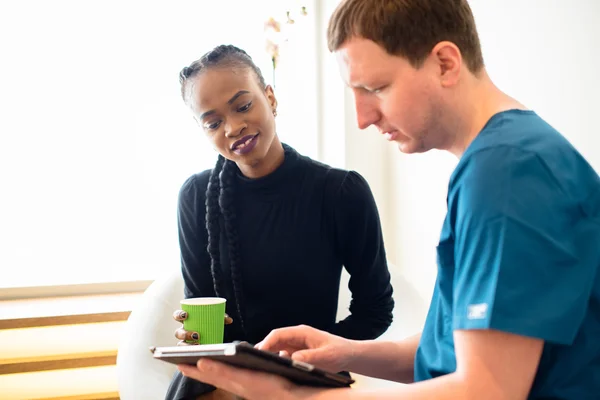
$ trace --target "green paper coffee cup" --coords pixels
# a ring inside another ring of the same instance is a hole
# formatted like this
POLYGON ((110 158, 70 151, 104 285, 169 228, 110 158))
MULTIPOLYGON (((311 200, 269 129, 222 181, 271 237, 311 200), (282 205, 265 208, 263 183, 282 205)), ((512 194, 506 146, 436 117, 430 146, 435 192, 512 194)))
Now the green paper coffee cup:
POLYGON ((200 337, 198 343, 201 344, 219 344, 223 343, 224 337, 224 322, 226 306, 226 299, 217 297, 204 297, 200 298, 192 298, 181 300, 180 302, 182 310, 188 312, 188 318, 182 322, 186 331, 191 331, 198 332, 200 337))

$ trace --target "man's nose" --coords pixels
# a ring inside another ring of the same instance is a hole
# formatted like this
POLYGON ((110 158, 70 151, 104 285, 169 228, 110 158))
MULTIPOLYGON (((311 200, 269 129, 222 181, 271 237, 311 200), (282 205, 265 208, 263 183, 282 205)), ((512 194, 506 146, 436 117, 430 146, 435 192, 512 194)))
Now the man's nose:
POLYGON ((357 122, 358 126, 361 130, 365 129, 379 121, 380 117, 380 114, 376 107, 371 102, 361 98, 357 97, 355 100, 355 105, 357 117, 357 122))

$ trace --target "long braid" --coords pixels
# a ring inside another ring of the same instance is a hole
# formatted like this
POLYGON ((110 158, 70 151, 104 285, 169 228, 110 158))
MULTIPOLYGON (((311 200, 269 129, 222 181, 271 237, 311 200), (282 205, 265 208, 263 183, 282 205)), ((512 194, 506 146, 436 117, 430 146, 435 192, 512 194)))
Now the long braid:
POLYGON ((236 224, 236 216, 234 200, 235 198, 235 178, 236 172, 235 163, 228 160, 223 167, 220 177, 221 188, 219 202, 221 212, 224 218, 225 226, 225 232, 228 242, 229 257, 232 283, 234 292, 238 316, 242 328, 245 332, 244 315, 243 309, 245 302, 242 287, 241 270, 240 272, 239 239, 236 224))
POLYGON ((211 271, 215 293, 219 297, 223 296, 222 274, 220 252, 219 248, 220 244, 220 226, 219 222, 220 212, 219 204, 220 190, 220 181, 219 176, 221 173, 225 160, 222 156, 219 156, 217 162, 210 175, 209 182, 206 192, 206 227, 208 234, 208 239, 207 250, 210 256, 211 262, 211 271))

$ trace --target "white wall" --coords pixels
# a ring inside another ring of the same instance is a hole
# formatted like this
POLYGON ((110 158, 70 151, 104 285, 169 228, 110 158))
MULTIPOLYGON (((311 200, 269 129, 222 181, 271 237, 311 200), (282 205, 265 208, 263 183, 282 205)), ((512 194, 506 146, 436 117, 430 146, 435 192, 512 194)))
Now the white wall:
POLYGON ((233 44, 248 51, 270 84, 275 76, 278 105, 277 129, 281 139, 309 157, 318 157, 317 105, 313 102, 317 91, 316 34, 313 0, 261 0, 260 6, 243 0, 220 2, 181 0, 174 2, 147 2, 140 0, 98 2, 29 0, 22 2, 0 1, 0 37, 12 40, 0 40, 0 180, 3 194, 0 198, 0 267, 27 270, 31 274, 3 274, 0 288, 119 281, 157 278, 166 269, 180 269, 175 208, 180 185, 192 174, 214 166, 217 154, 181 99, 178 77, 180 69, 217 44, 233 44), (285 22, 287 9, 296 23, 281 25, 287 42, 280 44, 281 58, 274 75, 270 57, 265 50, 264 23, 269 16, 285 22), (308 8, 308 15, 300 16, 302 5, 308 8), (228 14, 226 24, 218 16, 228 14))
MULTIPOLYGON (((385 237, 392 237, 394 226, 388 215, 389 195, 388 155, 386 143, 371 130, 361 131, 357 128, 355 116, 354 101, 351 93, 344 85, 339 73, 335 58, 327 51, 326 32, 329 17, 340 0, 324 0, 319 2, 316 11, 319 16, 317 26, 319 32, 317 36, 319 55, 319 79, 320 95, 317 100, 320 106, 319 125, 320 138, 319 149, 319 159, 327 164, 338 167, 354 169, 363 175, 370 184, 382 218, 382 224, 385 237)), ((389 251, 394 252, 393 246, 388 246, 389 251)))
MULTIPOLYGON (((595 44, 600 37, 600 27, 592 25, 600 19, 600 0, 470 0, 476 18, 488 71, 498 86, 534 110, 563 133, 582 153, 596 169, 600 171, 600 132, 596 123, 596 116, 600 111, 600 79, 597 71, 600 60, 595 44)), ((343 166, 357 170, 369 180, 380 209, 389 258, 411 281, 425 298, 429 298, 436 275, 435 250, 446 209, 446 196, 448 179, 457 161, 453 156, 437 151, 419 155, 402 155, 394 145, 388 145, 372 128, 362 132, 357 129, 351 95, 339 88, 340 78, 337 83, 324 82, 323 91, 328 98, 337 98, 338 105, 326 104, 324 110, 331 110, 343 103, 344 115, 324 115, 326 121, 337 120, 342 121, 335 132, 324 131, 324 144, 333 137, 344 146, 343 166)), ((327 0, 322 19, 323 40, 327 20, 337 0, 327 0)), ((327 76, 334 76, 335 62, 321 62, 327 76)), ((334 147, 325 145, 324 160, 335 160, 334 147)), ((330 58, 325 47, 322 53, 323 60, 330 58)))

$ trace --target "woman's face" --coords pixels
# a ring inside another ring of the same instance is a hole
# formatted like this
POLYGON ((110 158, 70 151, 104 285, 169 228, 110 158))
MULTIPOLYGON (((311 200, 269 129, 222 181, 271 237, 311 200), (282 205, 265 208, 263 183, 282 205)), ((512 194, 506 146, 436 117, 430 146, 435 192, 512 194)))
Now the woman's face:
POLYGON ((249 68, 227 68, 213 67, 201 72, 187 83, 187 91, 190 105, 197 121, 208 136, 216 150, 224 157, 237 163, 241 167, 245 166, 252 167, 258 165, 267 156, 276 136, 274 113, 277 103, 271 87, 262 88, 255 73, 249 68))

